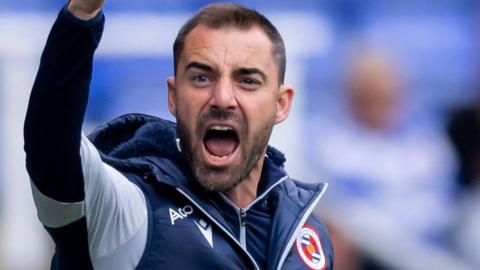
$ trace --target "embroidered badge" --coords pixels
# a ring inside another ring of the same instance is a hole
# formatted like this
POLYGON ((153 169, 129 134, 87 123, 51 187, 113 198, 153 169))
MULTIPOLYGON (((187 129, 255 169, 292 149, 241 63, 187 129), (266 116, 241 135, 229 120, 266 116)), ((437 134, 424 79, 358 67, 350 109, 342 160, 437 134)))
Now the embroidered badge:
POLYGON ((326 262, 323 250, 322 249, 320 239, 317 232, 313 228, 306 224, 305 224, 297 237, 296 242, 297 251, 304 262, 308 267, 312 269, 319 270, 324 269, 326 262))

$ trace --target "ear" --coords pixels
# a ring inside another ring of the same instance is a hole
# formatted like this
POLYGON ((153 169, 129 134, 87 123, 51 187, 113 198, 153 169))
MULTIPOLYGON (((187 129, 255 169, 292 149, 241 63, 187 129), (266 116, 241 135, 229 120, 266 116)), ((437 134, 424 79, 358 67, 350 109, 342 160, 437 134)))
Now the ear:
POLYGON ((277 102, 277 108, 275 122, 277 124, 283 121, 288 117, 293 99, 294 93, 294 89, 291 87, 287 85, 281 85, 279 90, 279 94, 277 102))
POLYGON ((168 95, 168 103, 169 111, 170 111, 172 115, 176 117, 176 90, 175 79, 174 77, 170 77, 167 79, 168 95))

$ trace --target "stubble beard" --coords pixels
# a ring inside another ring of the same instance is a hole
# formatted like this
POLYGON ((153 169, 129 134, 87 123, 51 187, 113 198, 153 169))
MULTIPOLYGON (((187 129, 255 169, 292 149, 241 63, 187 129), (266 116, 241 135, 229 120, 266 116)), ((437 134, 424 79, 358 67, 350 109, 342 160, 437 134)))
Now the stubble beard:
MULTIPOLYGON (((258 131, 249 137, 248 134, 245 118, 241 118, 240 125, 240 134, 238 134, 240 140, 238 145, 241 157, 240 163, 226 168, 215 168, 207 166, 203 161, 202 154, 202 149, 203 139, 200 134, 197 134, 197 140, 192 140, 192 132, 186 127, 181 119, 177 119, 177 127, 182 149, 182 156, 187 162, 197 182, 206 190, 212 192, 227 192, 232 190, 248 177, 250 173, 257 165, 261 155, 263 155, 274 126, 274 120, 269 121, 258 131)), ((207 116, 202 118, 197 126, 197 131, 207 119, 213 120, 207 116)), ((207 115, 216 115, 217 113, 207 115)))

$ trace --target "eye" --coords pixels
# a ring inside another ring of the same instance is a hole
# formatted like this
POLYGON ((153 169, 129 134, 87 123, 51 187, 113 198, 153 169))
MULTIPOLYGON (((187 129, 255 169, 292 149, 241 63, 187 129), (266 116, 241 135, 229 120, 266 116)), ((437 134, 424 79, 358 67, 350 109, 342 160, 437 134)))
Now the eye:
POLYGON ((240 86, 246 89, 250 89, 253 90, 259 88, 262 84, 262 82, 256 79, 250 78, 243 78, 239 80, 239 84, 242 85, 240 86))
POLYGON ((203 87, 208 86, 211 82, 211 81, 210 77, 204 74, 195 74, 197 75, 193 75, 192 78, 193 85, 197 87, 203 87))

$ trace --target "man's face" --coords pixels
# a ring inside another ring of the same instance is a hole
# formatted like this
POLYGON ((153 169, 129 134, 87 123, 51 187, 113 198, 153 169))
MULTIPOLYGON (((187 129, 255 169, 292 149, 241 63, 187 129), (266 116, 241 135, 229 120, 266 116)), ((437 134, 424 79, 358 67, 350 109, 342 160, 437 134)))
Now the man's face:
POLYGON ((250 172, 263 158, 273 126, 287 117, 293 90, 278 83, 278 64, 272 53, 272 44, 263 31, 255 27, 248 30, 242 30, 231 28, 213 29, 199 24, 186 38, 183 51, 179 59, 176 77, 168 79, 169 93, 169 110, 176 116, 183 153, 189 163, 196 178, 203 187, 211 191, 226 191, 231 189, 248 176, 250 172))

